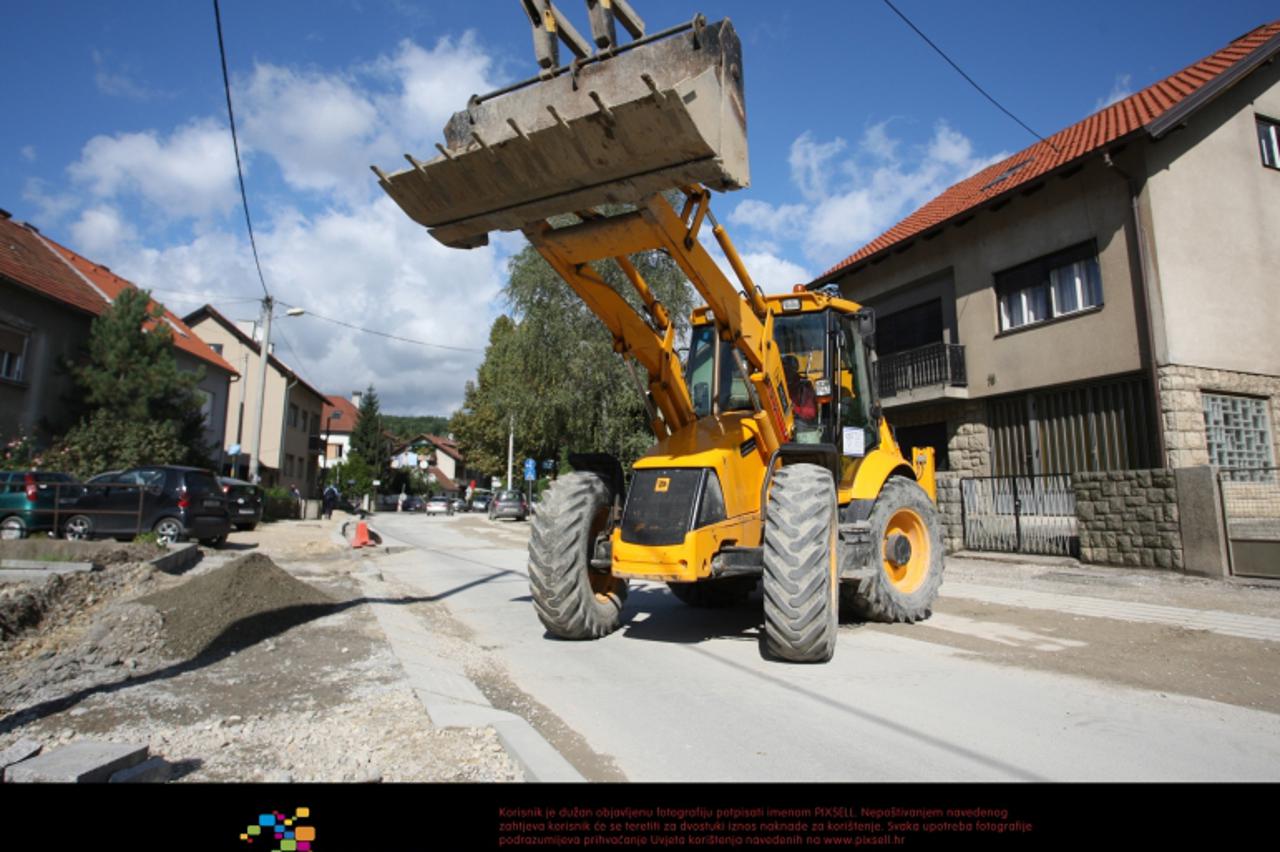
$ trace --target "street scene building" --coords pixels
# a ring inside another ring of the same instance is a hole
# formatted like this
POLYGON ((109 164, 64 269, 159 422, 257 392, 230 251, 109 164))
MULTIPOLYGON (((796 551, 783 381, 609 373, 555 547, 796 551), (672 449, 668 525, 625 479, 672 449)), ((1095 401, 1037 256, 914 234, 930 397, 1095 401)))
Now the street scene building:
MULTIPOLYGON (((1247 468, 1266 475, 1280 457, 1280 341, 1273 328, 1280 306, 1274 271, 1280 263, 1280 232, 1264 214, 1280 187, 1275 131, 1280 118, 1280 24, 1265 25, 1178 72, 987 168, 950 188, 822 275, 809 286, 836 285, 848 297, 877 309, 875 372, 880 396, 903 444, 936 448, 941 469, 966 478, 1035 476, 1197 467, 1247 468)), ((1094 547, 1090 555, 1108 562, 1156 557, 1094 547)), ((1070 483, 1061 477, 1039 481, 1069 497, 1070 483)))
MULTIPOLYGON (((322 446, 322 411, 327 398, 272 353, 268 353, 267 386, 264 394, 259 475, 264 486, 297 487, 302 494, 311 495, 318 493, 318 459, 322 446)), ((186 316, 185 321, 212 348, 232 363, 238 364, 242 378, 231 401, 223 438, 223 447, 240 446, 240 452, 229 456, 224 464, 225 471, 240 478, 247 478, 253 441, 248 432, 253 426, 253 407, 260 393, 257 383, 261 346, 252 323, 245 328, 229 319, 210 305, 206 305, 186 316)))

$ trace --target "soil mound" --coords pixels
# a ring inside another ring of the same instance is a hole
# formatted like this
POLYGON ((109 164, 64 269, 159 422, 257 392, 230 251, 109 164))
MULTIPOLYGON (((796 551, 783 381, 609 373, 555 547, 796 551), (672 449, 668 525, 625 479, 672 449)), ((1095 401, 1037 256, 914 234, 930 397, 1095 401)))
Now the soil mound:
POLYGON ((164 618, 163 644, 168 654, 187 659, 205 654, 235 651, 333 611, 337 605, 333 599, 280 568, 266 555, 250 553, 206 574, 194 577, 179 586, 139 599, 138 603, 153 606, 164 618))

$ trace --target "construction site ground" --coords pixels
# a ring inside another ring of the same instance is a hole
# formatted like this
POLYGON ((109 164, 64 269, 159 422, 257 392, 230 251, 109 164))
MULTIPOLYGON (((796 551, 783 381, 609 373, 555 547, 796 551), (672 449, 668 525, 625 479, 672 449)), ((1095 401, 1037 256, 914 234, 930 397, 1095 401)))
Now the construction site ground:
POLYGON ((0 751, 21 740, 35 741, 46 751, 80 740, 141 744, 168 761, 170 781, 521 781, 522 773, 490 726, 444 728, 434 725, 371 609, 369 577, 377 578, 379 602, 402 610, 434 631, 455 631, 444 604, 402 596, 376 576, 376 556, 365 559, 337 542, 335 532, 346 517, 264 524, 250 532, 234 532, 223 549, 208 550, 196 567, 176 577, 156 570, 121 544, 100 571, 70 575, 42 584, 0 584, 0 751))

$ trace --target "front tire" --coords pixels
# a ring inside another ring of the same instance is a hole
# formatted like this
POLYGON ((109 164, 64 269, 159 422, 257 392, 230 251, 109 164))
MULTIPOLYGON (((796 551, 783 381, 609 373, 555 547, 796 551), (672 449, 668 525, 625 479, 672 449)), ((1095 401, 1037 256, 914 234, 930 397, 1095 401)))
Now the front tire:
POLYGON ((891 477, 885 484, 874 505, 870 519, 872 552, 869 576, 850 586, 842 596, 859 617, 869 620, 888 622, 915 622, 929 617, 942 582, 944 565, 944 550, 941 531, 942 525, 935 505, 917 483, 904 477, 891 477), (895 553, 895 545, 898 538, 905 540, 907 550, 895 553))
POLYGON ((795 662, 827 662, 834 655, 838 626, 837 506, 835 485, 829 470, 812 464, 796 464, 781 468, 774 476, 768 500, 764 534, 763 564, 764 616, 766 648, 774 657, 795 662))
POLYGON ((75 515, 65 522, 63 529, 64 539, 72 541, 80 541, 89 540, 93 533, 93 525, 91 519, 84 515, 75 515))
POLYGON ((607 529, 612 501, 605 481, 594 473, 576 472, 560 478, 548 493, 545 510, 537 515, 532 525, 529 547, 529 571, 531 595, 538 617, 549 632, 561 638, 578 640, 600 638, 616 630, 621 624, 621 615, 627 592, 626 582, 606 572, 592 570, 590 563, 598 536, 607 529))

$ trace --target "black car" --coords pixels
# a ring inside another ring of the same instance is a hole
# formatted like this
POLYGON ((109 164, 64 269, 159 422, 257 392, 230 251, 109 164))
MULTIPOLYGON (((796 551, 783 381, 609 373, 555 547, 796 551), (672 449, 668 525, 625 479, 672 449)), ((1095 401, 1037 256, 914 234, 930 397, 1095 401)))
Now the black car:
POLYGON ((167 544, 193 537, 205 545, 216 546, 224 542, 231 528, 232 519, 222 487, 211 472, 197 468, 173 466, 145 466, 96 476, 86 482, 83 495, 75 503, 64 526, 64 535, 70 539, 82 539, 97 536, 131 538, 141 532, 153 532, 167 544))
POLYGON ((402 510, 406 512, 421 512, 425 510, 425 502, 422 497, 415 495, 408 495, 403 503, 402 510))
POLYGON ((262 488, 246 481, 227 477, 218 477, 218 481, 227 500, 232 523, 235 529, 245 531, 253 530, 262 518, 264 503, 264 493, 262 488))
POLYGON ((523 494, 513 490, 506 490, 498 493, 489 505, 488 513, 490 520, 501 518, 511 518, 521 521, 526 520, 528 515, 528 506, 523 494))

